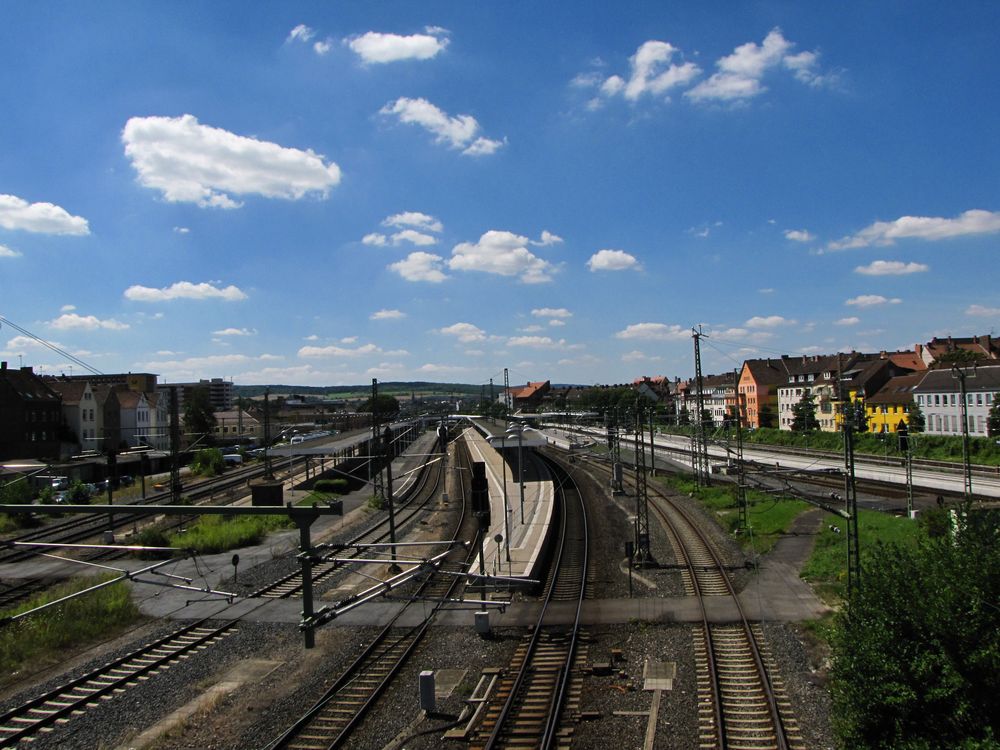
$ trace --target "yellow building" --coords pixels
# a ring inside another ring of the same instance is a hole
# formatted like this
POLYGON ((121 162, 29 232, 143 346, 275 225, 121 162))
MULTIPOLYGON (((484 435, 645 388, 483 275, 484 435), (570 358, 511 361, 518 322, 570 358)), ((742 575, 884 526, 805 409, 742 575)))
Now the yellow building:
POLYGON ((901 423, 908 426, 910 413, 913 403, 913 390, 921 381, 926 373, 920 372, 892 378, 878 391, 867 398, 865 402, 868 430, 875 433, 895 433, 901 423))

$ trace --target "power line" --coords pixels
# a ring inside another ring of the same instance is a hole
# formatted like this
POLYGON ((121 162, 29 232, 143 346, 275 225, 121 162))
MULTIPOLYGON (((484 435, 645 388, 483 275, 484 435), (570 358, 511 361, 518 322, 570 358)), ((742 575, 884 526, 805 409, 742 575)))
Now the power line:
POLYGON ((35 334, 21 327, 0 314, 0 324, 5 324, 24 335, 41 344, 56 353, 96 375, 103 375, 103 373, 77 357, 69 353, 52 343, 35 335, 35 334))

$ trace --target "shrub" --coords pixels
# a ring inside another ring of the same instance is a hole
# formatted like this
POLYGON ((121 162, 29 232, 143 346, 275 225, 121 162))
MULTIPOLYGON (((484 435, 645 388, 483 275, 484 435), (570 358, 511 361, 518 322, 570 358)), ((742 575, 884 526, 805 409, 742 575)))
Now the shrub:
POLYGON ((225 463, 222 452, 216 448, 204 448, 197 452, 191 466, 191 470, 196 474, 204 476, 215 476, 221 474, 225 468, 225 463))
POLYGON ((319 480, 314 483, 313 488, 316 492, 324 492, 334 494, 344 494, 349 490, 349 485, 346 479, 338 478, 340 479, 325 479, 319 480))

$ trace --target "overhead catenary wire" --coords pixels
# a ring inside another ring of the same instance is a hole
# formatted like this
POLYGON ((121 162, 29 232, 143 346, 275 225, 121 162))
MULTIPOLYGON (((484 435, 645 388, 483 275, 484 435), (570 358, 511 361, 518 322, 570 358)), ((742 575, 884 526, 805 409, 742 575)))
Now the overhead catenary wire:
POLYGON ((104 375, 101 371, 93 367, 89 364, 52 343, 23 328, 4 316, 0 315, 0 324, 5 324, 22 334, 39 343, 56 353, 66 358, 71 362, 80 366, 91 373, 97 375, 104 375))

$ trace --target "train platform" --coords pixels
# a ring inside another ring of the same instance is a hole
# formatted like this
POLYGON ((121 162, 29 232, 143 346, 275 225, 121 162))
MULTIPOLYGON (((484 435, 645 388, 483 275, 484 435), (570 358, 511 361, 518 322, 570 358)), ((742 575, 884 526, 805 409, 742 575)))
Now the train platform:
MULTIPOLYGON (((554 490, 551 480, 530 475, 526 470, 522 496, 522 486, 516 475, 517 438, 504 437, 501 442, 496 433, 487 431, 485 437, 476 427, 464 430, 472 461, 481 461, 485 464, 488 483, 491 509, 491 523, 484 546, 484 568, 474 564, 472 572, 535 580, 553 516, 554 490), (509 466, 502 453, 507 453, 513 460, 509 466)), ((522 439, 521 452, 537 445, 535 439, 522 439)))

